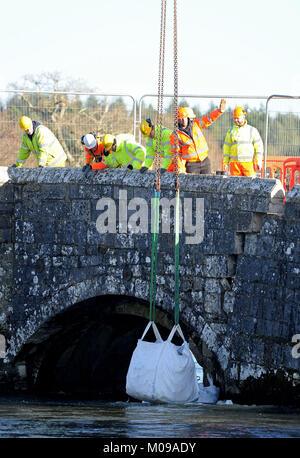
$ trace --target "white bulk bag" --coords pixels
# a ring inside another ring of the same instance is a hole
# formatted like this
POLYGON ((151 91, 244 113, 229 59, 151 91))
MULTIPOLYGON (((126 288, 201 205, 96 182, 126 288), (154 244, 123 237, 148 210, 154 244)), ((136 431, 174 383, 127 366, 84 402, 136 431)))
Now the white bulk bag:
POLYGON ((167 340, 163 341, 157 328, 154 322, 150 321, 147 326, 133 353, 127 374, 126 383, 126 393, 135 399, 154 402, 174 402, 179 403, 192 402, 198 400, 198 385, 196 376, 195 365, 188 345, 181 330, 180 325, 175 325, 172 329, 167 340), (143 340, 152 325, 156 340, 155 342, 148 342, 143 340), (184 342, 181 346, 177 346, 171 342, 176 330, 184 342))

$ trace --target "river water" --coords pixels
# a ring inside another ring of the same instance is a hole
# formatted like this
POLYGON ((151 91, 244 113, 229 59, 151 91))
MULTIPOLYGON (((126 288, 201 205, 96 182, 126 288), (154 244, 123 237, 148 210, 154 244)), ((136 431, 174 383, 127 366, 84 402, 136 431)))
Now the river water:
POLYGON ((18 395, 0 397, 0 438, 300 438, 300 409, 270 406, 251 406, 228 404, 220 404, 154 405, 149 403, 129 402, 111 402, 99 400, 75 399, 70 399, 63 397, 38 396, 18 395))

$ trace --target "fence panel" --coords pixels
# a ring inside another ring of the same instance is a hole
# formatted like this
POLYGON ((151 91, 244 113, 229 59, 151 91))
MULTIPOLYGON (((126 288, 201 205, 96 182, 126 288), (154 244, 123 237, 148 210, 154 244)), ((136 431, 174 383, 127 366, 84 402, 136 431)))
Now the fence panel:
MULTIPOLYGON (((212 165, 212 171, 222 170, 223 146, 226 133, 233 123, 232 117, 235 106, 242 106, 249 111, 247 117, 249 124, 255 126, 259 131, 264 141, 265 123, 265 103, 268 97, 254 96, 249 96, 215 95, 211 96, 197 95, 179 95, 178 100, 179 106, 188 106, 192 108, 197 116, 202 116, 219 107, 221 98, 225 98, 227 102, 226 110, 222 116, 204 131, 204 135, 207 141, 210 151, 209 155, 212 165)), ((147 118, 151 118, 152 122, 156 123, 157 115, 157 95, 143 95, 139 102, 139 122, 147 118)), ((173 130, 173 115, 172 111, 173 95, 164 95, 164 102, 163 125, 173 130)), ((145 141, 139 133, 139 141, 144 144, 145 141)))
POLYGON ((266 105, 266 113, 267 117, 266 122, 266 139, 267 137, 266 152, 266 156, 281 156, 294 157, 300 155, 300 96, 271 95, 268 99, 266 105))
MULTIPOLYGON (((68 156, 67 166, 75 167, 83 165, 85 161, 85 156, 81 141, 81 136, 92 131, 101 137, 107 133, 116 134, 129 132, 134 134, 136 125, 136 101, 131 95, 117 95, 90 93, 53 92, 7 91, 0 91, 0 166, 11 166, 16 160, 22 137, 22 132, 18 124, 20 116, 25 115, 47 126, 58 138, 68 156)), ((25 167, 35 167, 36 163, 32 154, 26 163, 25 167)))
POLYGON ((292 188, 295 183, 299 183, 300 157, 300 96, 272 95, 267 98, 266 107, 265 144, 264 177, 275 177, 280 179, 285 189, 288 190, 292 188))

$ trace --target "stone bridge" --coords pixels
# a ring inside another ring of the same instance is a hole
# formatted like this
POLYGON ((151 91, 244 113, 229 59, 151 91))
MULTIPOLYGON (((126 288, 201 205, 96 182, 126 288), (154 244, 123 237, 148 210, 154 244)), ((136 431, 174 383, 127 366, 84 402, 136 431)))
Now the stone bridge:
MULTIPOLYGON (((151 259, 151 202, 154 184, 154 172, 143 173, 118 169, 92 173, 85 179, 80 169, 9 169, 2 167, 0 171, 0 345, 0 390, 13 389, 54 392, 94 393, 125 398, 125 379, 131 355, 149 319, 149 294, 151 259)), ((284 191, 279 180, 239 177, 180 175, 182 221, 180 244, 180 324, 194 354, 206 374, 210 373, 221 390, 221 398, 248 403, 299 403, 300 351, 297 344, 300 332, 300 187, 296 185, 284 200, 284 191)), ((172 200, 175 196, 174 174, 162 175, 161 196, 164 200, 161 221, 163 232, 159 236, 156 321, 163 336, 167 336, 174 323, 174 245, 172 200)))

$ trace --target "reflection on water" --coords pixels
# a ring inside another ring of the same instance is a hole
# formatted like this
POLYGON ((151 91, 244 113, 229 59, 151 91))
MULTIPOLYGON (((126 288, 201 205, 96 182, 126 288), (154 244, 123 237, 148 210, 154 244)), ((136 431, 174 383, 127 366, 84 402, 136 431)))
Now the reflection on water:
POLYGON ((40 438, 58 438, 65 437, 80 438, 113 437, 126 438, 214 438, 218 437, 237 438, 291 438, 300 437, 300 410, 265 406, 215 405, 194 404, 184 405, 154 405, 146 403, 109 402, 90 400, 60 400, 56 399, 19 396, 0 398, 0 438, 40 438))

